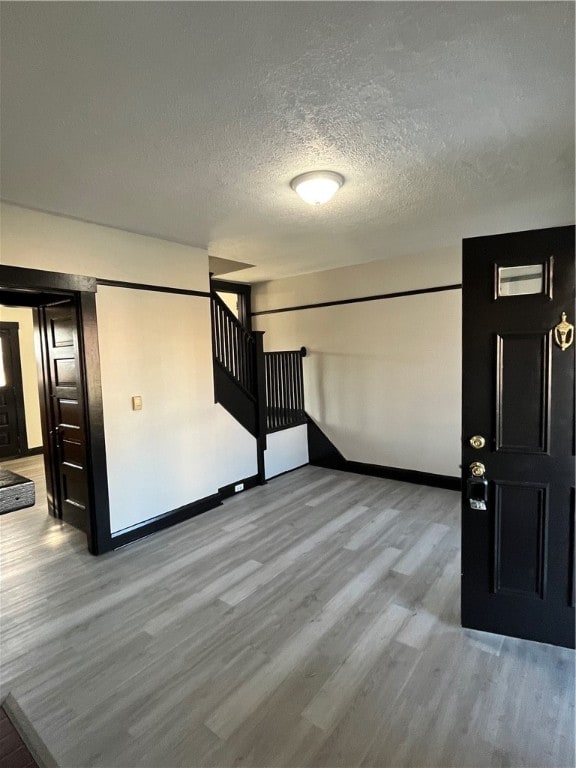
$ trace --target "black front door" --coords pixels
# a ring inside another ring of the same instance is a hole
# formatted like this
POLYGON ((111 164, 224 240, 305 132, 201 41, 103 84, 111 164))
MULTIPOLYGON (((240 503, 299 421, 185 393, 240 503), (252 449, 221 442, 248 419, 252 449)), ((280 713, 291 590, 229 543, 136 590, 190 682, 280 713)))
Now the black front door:
POLYGON ((51 513, 85 532, 89 530, 89 480, 86 462, 86 431, 84 386, 78 346, 76 307, 72 301, 65 301, 56 305, 39 308, 39 333, 44 374, 44 386, 45 432, 44 441, 48 448, 45 455, 49 508, 51 513))
POLYGON ((12 322, 0 322, 0 459, 17 457, 27 450, 27 445, 25 431, 25 422, 18 331, 18 323, 12 322))
POLYGON ((575 477, 574 353, 573 332, 575 304, 574 263, 574 226, 464 240, 463 254, 463 386, 462 625, 467 627, 570 647, 575 645, 574 598, 574 491, 575 477))

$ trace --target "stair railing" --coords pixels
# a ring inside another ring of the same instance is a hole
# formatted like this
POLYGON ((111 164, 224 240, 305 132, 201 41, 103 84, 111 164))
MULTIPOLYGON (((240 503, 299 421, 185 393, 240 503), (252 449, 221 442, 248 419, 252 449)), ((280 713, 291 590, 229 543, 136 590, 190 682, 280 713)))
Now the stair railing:
POLYGON ((213 291, 211 299, 212 333, 215 381, 215 400, 222 403, 243 426, 257 439, 258 476, 261 483, 265 483, 265 466, 266 434, 306 423, 304 400, 302 358, 307 354, 304 347, 297 351, 263 352, 263 331, 248 332, 218 295, 213 291))
POLYGON ((211 293, 212 330, 214 359, 218 361, 235 381, 253 398, 257 400, 256 341, 254 335, 247 331, 217 294, 211 293))
POLYGON ((306 347, 296 351, 264 352, 266 388, 266 428, 268 433, 307 423, 304 407, 303 365, 302 360, 306 355, 306 347))

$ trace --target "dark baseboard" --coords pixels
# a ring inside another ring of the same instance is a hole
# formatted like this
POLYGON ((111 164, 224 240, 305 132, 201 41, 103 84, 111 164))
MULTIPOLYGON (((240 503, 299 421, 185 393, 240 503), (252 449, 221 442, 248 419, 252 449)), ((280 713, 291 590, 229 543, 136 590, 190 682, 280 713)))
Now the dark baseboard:
POLYGON ((353 461, 346 461, 346 471, 360 474, 405 482, 457 491, 461 491, 461 481, 459 477, 450 476, 392 467, 376 465, 353 461))
POLYGON ((301 469, 306 466, 309 466, 309 462, 279 473, 268 478, 266 479, 269 480, 273 480, 301 469))
POLYGON ((347 460, 314 422, 308 417, 308 441, 310 464, 316 466, 370 476, 457 491, 461 491, 461 478, 443 475, 347 460))
POLYGON ((223 500, 236 494, 234 487, 242 482, 244 491, 260 485, 259 475, 255 475, 237 481, 221 488, 214 494, 151 519, 119 532, 111 537, 111 545, 109 549, 116 550, 128 544, 185 521, 221 505, 223 500))
POLYGON ((39 447, 30 448, 22 454, 20 455, 25 456, 43 455, 44 451, 44 447, 42 446, 37 446, 39 447))
POLYGON ((24 450, 17 454, 12 456, 3 457, 1 460, 4 462, 12 461, 28 457, 30 456, 41 455, 45 452, 43 446, 38 446, 40 447, 31 448, 24 450))
POLYGON ((128 529, 119 532, 111 537, 111 549, 117 549, 137 540, 144 538, 154 533, 190 519, 195 516, 221 505, 221 493, 217 493, 158 516, 128 529))
POLYGON ((259 475, 254 475, 223 487, 218 489, 218 495, 222 500, 233 496, 257 486, 261 484, 260 482, 259 475), (245 487, 240 491, 236 492, 234 487, 242 483, 245 487))

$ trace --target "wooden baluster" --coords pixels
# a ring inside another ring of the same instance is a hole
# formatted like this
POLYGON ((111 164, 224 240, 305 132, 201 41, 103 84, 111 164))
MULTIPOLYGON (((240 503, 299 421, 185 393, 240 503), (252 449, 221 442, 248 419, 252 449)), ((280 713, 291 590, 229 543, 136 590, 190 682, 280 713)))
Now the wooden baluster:
POLYGON ((260 331, 254 332, 255 350, 255 378, 256 386, 255 390, 258 408, 257 415, 258 426, 257 433, 257 455, 259 484, 266 484, 265 476, 264 453, 267 444, 266 439, 266 372, 263 345, 263 340, 264 332, 260 331))

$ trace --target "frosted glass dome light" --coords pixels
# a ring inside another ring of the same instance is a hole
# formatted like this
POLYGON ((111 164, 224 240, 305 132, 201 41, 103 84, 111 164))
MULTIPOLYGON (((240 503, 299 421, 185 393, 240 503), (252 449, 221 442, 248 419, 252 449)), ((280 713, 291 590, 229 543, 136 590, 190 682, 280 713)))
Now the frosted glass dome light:
POLYGON ((329 171, 313 171, 296 176, 290 183, 291 188, 306 202, 312 205, 321 205, 327 202, 333 197, 343 184, 344 180, 343 176, 335 172, 329 171))

